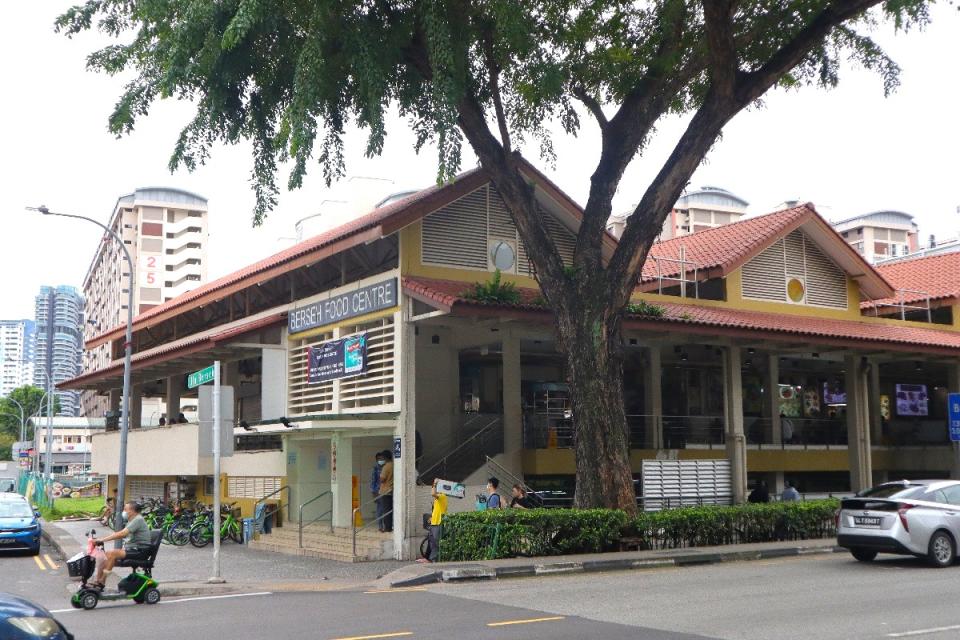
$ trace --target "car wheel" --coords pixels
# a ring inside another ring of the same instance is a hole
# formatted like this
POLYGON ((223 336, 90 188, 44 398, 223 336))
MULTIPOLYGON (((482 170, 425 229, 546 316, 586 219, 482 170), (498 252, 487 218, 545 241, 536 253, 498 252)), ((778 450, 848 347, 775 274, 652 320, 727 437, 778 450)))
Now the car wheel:
POLYGON ((946 531, 937 531, 931 537, 928 547, 928 559, 931 565, 935 567, 942 568, 948 567, 952 565, 956 556, 956 546, 952 537, 946 531))
POLYGON ((33 548, 30 549, 29 554, 32 556, 38 556, 40 553, 40 546, 38 545, 37 547, 33 548))
POLYGON ((851 553, 855 559, 861 562, 869 562, 875 559, 877 555, 876 551, 860 548, 854 548, 856 549, 851 549, 851 553))

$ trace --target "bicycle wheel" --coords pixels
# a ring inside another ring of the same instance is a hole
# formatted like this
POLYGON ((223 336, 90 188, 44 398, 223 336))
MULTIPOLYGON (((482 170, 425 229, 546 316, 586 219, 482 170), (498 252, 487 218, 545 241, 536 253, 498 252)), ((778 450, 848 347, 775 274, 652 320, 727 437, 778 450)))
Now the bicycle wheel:
POLYGON ((421 542, 419 551, 420 553, 420 557, 425 559, 429 559, 430 543, 430 539, 428 535, 421 542))
POLYGON ((189 540, 192 545, 199 548, 205 547, 212 540, 212 535, 209 524, 199 523, 190 528, 189 535, 189 540))
POLYGON ((190 530, 188 526, 183 524, 178 523, 171 527, 168 534, 170 543, 176 546, 184 546, 190 542, 190 530))
POLYGON ((242 527, 239 521, 235 520, 231 520, 228 530, 228 534, 231 540, 239 544, 243 543, 243 538, 242 527))

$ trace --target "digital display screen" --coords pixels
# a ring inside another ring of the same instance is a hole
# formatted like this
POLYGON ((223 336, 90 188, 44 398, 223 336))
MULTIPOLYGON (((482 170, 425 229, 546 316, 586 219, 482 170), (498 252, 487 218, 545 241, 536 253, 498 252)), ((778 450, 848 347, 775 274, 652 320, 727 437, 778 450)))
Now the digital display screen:
POLYGON ((929 398, 926 385, 922 384, 896 384, 896 413, 900 416, 919 416, 923 417, 928 416, 928 404, 929 398))
POLYGON ((846 392, 836 383, 824 382, 823 385, 823 392, 824 404, 829 405, 845 405, 847 401, 846 392))

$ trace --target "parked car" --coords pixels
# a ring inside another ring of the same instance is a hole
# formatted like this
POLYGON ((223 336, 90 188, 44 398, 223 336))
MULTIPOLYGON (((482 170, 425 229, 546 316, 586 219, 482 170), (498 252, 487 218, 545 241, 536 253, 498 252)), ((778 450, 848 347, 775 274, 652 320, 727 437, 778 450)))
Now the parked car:
POLYGON ((905 481, 881 484, 842 501, 837 516, 838 545, 849 550, 857 560, 867 562, 873 560, 879 552, 924 557, 935 567, 948 567, 956 560, 960 533, 960 481, 944 480, 905 481))
POLYGON ((74 640, 74 636, 68 632, 64 626, 52 616, 48 610, 25 599, 6 593, 0 592, 0 638, 7 640, 35 640, 40 637, 49 640, 74 640))
POLYGON ((41 524, 39 512, 35 512, 25 497, 15 493, 0 493, 0 551, 23 550, 29 550, 32 555, 39 555, 41 539, 41 524))

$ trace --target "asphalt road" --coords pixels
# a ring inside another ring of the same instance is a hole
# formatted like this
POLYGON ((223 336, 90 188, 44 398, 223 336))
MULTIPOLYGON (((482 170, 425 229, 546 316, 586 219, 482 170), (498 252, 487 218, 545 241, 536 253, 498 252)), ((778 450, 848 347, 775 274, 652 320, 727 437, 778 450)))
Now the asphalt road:
POLYGON ((50 553, 50 563, 41 554, 42 571, 34 557, 0 557, 0 589, 24 595, 50 608, 80 640, 134 636, 141 640, 177 637, 227 638, 234 640, 301 637, 322 640, 368 640, 394 638, 461 640, 581 639, 594 638, 607 640, 790 639, 794 638, 851 639, 915 638, 934 640, 960 637, 960 566, 945 570, 930 569, 916 560, 891 558, 868 564, 857 564, 845 554, 634 572, 590 574, 396 590, 358 590, 284 594, 256 593, 233 596, 169 598, 154 606, 103 602, 95 611, 76 611, 68 605, 66 571, 50 553))

